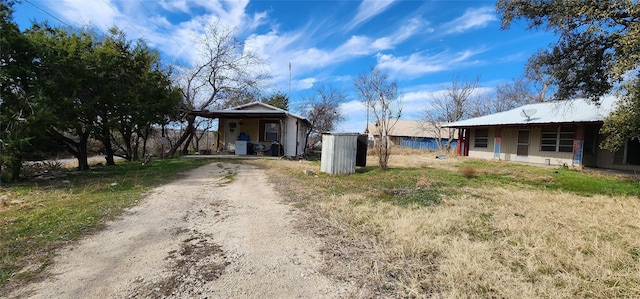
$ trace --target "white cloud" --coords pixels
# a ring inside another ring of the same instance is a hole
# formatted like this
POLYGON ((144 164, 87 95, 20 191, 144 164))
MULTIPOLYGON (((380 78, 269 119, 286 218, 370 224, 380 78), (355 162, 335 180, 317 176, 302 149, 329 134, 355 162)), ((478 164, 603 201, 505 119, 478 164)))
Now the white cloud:
POLYGON ((346 26, 347 30, 353 29, 355 27, 381 13, 387 9, 395 0, 363 0, 358 7, 358 11, 356 15, 352 21, 346 26))
POLYGON ((111 1, 101 1, 65 0, 56 3, 50 7, 53 10, 64 19, 69 20, 76 25, 86 25, 90 24, 105 32, 110 27, 125 21, 121 16, 119 12, 114 10, 115 6, 111 1))
POLYGON ((306 79, 297 80, 293 82, 291 82, 295 84, 296 89, 308 89, 312 88, 317 80, 316 78, 304 78, 306 79))
POLYGON ((446 33, 459 33, 467 31, 471 29, 480 28, 486 27, 489 23, 497 20, 495 13, 495 9, 491 7, 483 7, 477 8, 467 9, 463 15, 448 23, 444 24, 443 28, 445 28, 446 33))
POLYGON ((387 70, 393 73, 401 73, 408 77, 412 77, 445 70, 450 60, 442 54, 438 54, 434 56, 425 56, 421 53, 414 53, 409 56, 398 57, 388 54, 377 54, 378 67, 384 70, 387 70))
POLYGON ((186 13, 190 12, 189 11, 189 7, 187 3, 187 0, 172 0, 168 1, 166 0, 162 0, 158 2, 160 6, 167 11, 173 11, 177 10, 186 13))
POLYGON ((340 106, 340 110, 345 117, 345 121, 337 125, 335 132, 364 132, 367 123, 366 116, 366 108, 361 102, 356 100, 352 100, 341 104, 340 106))
MULTIPOLYGON (((274 29, 265 34, 252 34, 246 41, 246 47, 260 56, 269 60, 272 66, 271 74, 275 85, 283 88, 288 86, 289 73, 288 62, 292 64, 292 73, 294 78, 306 75, 318 76, 317 71, 332 65, 336 65, 348 60, 373 54, 380 51, 391 49, 417 32, 425 23, 419 19, 413 18, 389 36, 374 39, 368 36, 356 35, 350 37, 343 43, 332 49, 322 49, 315 46, 319 41, 310 38, 318 27, 310 25, 296 32, 281 33, 274 29)), ((313 87, 309 84, 292 84, 291 89, 295 90, 313 87)))
POLYGON ((468 49, 464 51, 453 53, 446 51, 431 55, 425 52, 412 53, 411 55, 397 57, 393 55, 379 53, 376 55, 379 68, 389 71, 393 75, 399 76, 401 75, 405 78, 412 78, 431 73, 444 71, 455 67, 458 68, 462 66, 479 63, 480 62, 469 60, 474 56, 487 50, 485 49, 468 49))
POLYGON ((249 0, 233 1, 196 0, 194 1, 178 0, 173 1, 165 0, 157 2, 149 1, 141 2, 118 0, 90 1, 82 0, 63 0, 50 4, 53 11, 62 18, 77 26, 90 24, 105 33, 109 27, 115 26, 124 31, 131 40, 142 38, 147 41, 150 45, 161 49, 173 60, 179 59, 187 62, 191 61, 197 56, 193 46, 195 37, 201 34, 208 23, 217 20, 229 27, 237 29, 239 34, 250 32, 264 23, 268 15, 264 12, 257 12, 250 15, 245 12, 249 0), (173 24, 163 15, 164 13, 181 14, 189 14, 189 19, 183 22, 173 24))

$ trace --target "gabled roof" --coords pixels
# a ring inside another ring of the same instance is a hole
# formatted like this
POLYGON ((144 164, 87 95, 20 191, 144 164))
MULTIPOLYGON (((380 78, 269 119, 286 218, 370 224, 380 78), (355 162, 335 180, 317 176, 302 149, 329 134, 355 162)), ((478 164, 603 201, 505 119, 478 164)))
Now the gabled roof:
POLYGON ((289 116, 302 120, 307 124, 310 124, 308 120, 301 116, 294 114, 282 109, 260 102, 253 102, 247 104, 220 110, 209 111, 207 110, 190 112, 192 115, 210 118, 285 118, 289 116))
POLYGON ((579 123, 602 122, 609 114, 615 105, 617 98, 610 96, 601 99, 599 106, 588 100, 580 99, 532 104, 526 105, 510 110, 460 121, 444 124, 443 127, 454 127, 458 128, 467 127, 496 126, 508 126, 554 124, 579 123))
MULTIPOLYGON (((440 137, 445 138, 448 138, 448 128, 438 128, 434 125, 430 123, 421 121, 413 120, 399 120, 388 133, 389 136, 406 137, 424 137, 435 138, 439 137, 436 133, 440 130, 440 137)), ((377 131, 375 124, 369 124, 368 130, 371 134, 376 135, 377 131)))

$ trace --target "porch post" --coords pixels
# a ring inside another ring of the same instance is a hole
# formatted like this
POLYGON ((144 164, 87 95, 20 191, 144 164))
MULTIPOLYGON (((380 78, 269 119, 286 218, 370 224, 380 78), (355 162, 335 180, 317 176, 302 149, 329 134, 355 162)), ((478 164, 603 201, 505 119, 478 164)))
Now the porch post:
POLYGON ((501 146, 501 129, 502 128, 499 127, 495 128, 494 145, 494 158, 500 160, 501 146))
POLYGON ((221 137, 226 138, 226 137, 224 133, 225 126, 224 123, 221 118, 218 118, 218 130, 216 138, 216 152, 220 152, 224 150, 224 143, 226 142, 221 142, 220 139, 221 137))
POLYGON ((459 128, 458 131, 458 139, 456 152, 457 156, 461 156, 462 154, 462 144, 464 141, 464 133, 463 135, 464 128, 459 128))
POLYGON ((584 125, 580 125, 575 128, 577 129, 576 130, 574 135, 573 146, 573 157, 572 162, 573 166, 582 167, 583 165, 583 161, 584 139, 584 125))
POLYGON ((469 152, 470 146, 469 142, 470 138, 470 129, 466 129, 465 131, 465 135, 464 140, 465 138, 464 151, 464 156, 469 156, 469 152))
POLYGON ((281 153, 284 153, 284 145, 282 144, 282 140, 285 139, 282 135, 284 131, 283 127, 284 123, 282 118, 280 118, 279 123, 279 132, 278 136, 280 140, 279 139, 278 157, 282 157, 281 153))

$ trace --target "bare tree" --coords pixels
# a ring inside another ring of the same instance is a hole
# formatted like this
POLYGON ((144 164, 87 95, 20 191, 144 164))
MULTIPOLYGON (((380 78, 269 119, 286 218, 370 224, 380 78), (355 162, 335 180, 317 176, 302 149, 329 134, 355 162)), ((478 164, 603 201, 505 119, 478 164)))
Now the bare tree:
POLYGON ((383 72, 378 67, 372 67, 368 73, 361 74, 355 79, 354 84, 357 90, 360 100, 371 112, 375 119, 375 127, 380 140, 376 142, 374 147, 377 155, 380 169, 384 171, 387 169, 388 161, 391 154, 390 139, 389 141, 388 134, 395 125, 401 116, 402 112, 402 104, 400 99, 396 81, 389 81, 387 73, 383 72))
MULTIPOLYGON (((426 127, 436 128, 439 148, 443 137, 449 141, 453 140, 455 130, 451 128, 447 130, 447 136, 441 136, 440 128, 440 124, 444 122, 454 122, 470 116, 471 105, 476 95, 475 92, 478 87, 479 81, 479 77, 470 81, 460 81, 456 75, 451 80, 451 85, 445 88, 440 92, 436 93, 432 96, 431 100, 423 109, 423 121, 426 127)), ((445 149, 450 150, 450 142, 448 142, 445 149)))
POLYGON ((200 51, 199 60, 193 68, 183 68, 176 80, 181 89, 183 98, 180 106, 182 117, 181 121, 186 122, 186 127, 179 139, 173 144, 169 152, 169 156, 173 156, 180 146, 183 146, 183 153, 187 152, 190 143, 195 136, 196 130, 195 123, 196 117, 188 113, 192 111, 211 110, 226 107, 231 103, 226 101, 241 102, 245 96, 257 94, 260 85, 268 77, 262 69, 266 63, 256 55, 245 49, 243 42, 235 38, 236 30, 224 26, 218 21, 209 24, 201 38, 196 44, 200 51))
POLYGON ((340 109, 339 105, 346 100, 347 97, 345 93, 339 90, 322 86, 316 89, 315 94, 308 96, 302 100, 299 110, 301 111, 301 115, 308 119, 311 124, 311 126, 306 133, 305 140, 305 144, 308 144, 310 137, 318 137, 322 133, 332 131, 337 124, 344 120, 344 117, 340 109))
POLYGON ((549 85, 548 80, 544 79, 538 74, 529 71, 525 77, 514 79, 510 82, 497 86, 495 93, 480 95, 474 98, 473 104, 471 107, 470 116, 474 117, 491 114, 512 109, 523 105, 544 102, 550 100, 549 85))

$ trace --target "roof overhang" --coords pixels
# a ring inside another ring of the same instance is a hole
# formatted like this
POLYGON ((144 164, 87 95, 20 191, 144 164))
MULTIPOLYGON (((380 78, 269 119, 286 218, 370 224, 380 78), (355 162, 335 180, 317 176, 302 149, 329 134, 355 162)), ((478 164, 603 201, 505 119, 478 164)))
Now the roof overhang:
POLYGON ((287 118, 287 113, 283 111, 266 111, 244 110, 218 110, 216 111, 192 111, 188 113, 191 115, 198 116, 208 118, 287 118))
POLYGON ((604 121, 583 121, 579 122, 559 122, 537 123, 512 123, 480 124, 474 124, 476 125, 468 124, 462 124, 458 125, 454 124, 450 125, 443 125, 444 128, 479 128, 502 127, 532 127, 555 126, 568 126, 583 125, 602 124, 604 121))

